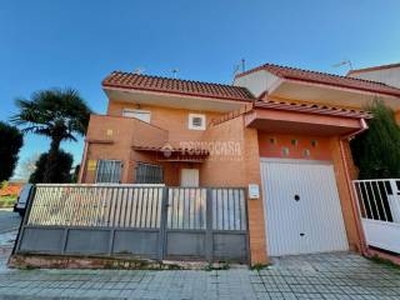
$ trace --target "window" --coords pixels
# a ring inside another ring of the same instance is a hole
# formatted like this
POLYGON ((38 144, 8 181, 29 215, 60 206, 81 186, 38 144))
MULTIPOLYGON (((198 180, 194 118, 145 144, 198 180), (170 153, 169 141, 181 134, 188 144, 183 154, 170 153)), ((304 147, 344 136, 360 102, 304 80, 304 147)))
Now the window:
POLYGON ((124 110, 123 108, 122 114, 124 117, 135 118, 145 122, 150 123, 150 118, 151 114, 150 111, 139 110, 129 109, 125 108, 124 110))
POLYGON ((205 130, 206 128, 206 116, 202 114, 189 114, 189 129, 194 130, 205 130))
POLYGON ((135 182, 138 183, 163 183, 163 168, 160 166, 147 163, 138 163, 137 167, 136 168, 136 178, 135 182))
POLYGON ((96 177, 95 182, 98 183, 120 183, 121 172, 122 166, 122 162, 118 160, 98 160, 96 170, 96 177))

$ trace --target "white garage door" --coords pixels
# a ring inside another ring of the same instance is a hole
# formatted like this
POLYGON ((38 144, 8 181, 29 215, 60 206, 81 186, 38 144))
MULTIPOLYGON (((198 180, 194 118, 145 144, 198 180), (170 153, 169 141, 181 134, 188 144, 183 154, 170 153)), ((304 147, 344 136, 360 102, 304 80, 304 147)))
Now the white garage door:
POLYGON ((284 159, 270 160, 261 158, 261 168, 266 218, 266 228, 268 255, 273 256, 347 250, 348 246, 339 197, 337 189, 333 167, 331 164, 318 162, 284 159))

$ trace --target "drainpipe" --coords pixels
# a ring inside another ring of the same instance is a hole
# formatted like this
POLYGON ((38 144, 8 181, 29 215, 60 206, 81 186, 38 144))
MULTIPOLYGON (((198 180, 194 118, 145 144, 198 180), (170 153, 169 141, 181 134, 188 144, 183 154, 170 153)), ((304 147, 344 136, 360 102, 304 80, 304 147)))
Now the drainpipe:
POLYGON ((357 197, 356 197, 349 172, 348 163, 346 157, 344 146, 344 141, 349 140, 353 137, 367 130, 368 126, 363 117, 360 121, 361 128, 358 130, 347 135, 341 137, 339 141, 340 151, 340 155, 341 155, 345 172, 344 171, 348 190, 350 191, 351 203, 352 203, 353 215, 357 224, 356 229, 358 235, 360 239, 361 253, 366 256, 367 252, 366 240, 359 213, 359 207, 357 201, 357 197))

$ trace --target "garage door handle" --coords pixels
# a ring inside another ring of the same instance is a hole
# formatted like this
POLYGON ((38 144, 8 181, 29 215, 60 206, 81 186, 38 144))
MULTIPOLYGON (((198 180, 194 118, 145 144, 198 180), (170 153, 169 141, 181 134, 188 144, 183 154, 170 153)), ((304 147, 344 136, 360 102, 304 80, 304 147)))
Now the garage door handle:
POLYGON ((305 233, 300 233, 300 236, 303 236, 301 237, 305 236, 305 233))

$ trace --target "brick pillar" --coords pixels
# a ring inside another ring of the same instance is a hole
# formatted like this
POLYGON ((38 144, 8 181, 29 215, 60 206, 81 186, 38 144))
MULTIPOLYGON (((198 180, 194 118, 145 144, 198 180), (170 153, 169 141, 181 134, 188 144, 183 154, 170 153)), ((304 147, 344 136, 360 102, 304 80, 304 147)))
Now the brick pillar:
POLYGON ((252 183, 258 184, 260 187, 260 199, 248 199, 248 210, 249 230, 250 244, 251 264, 253 265, 258 263, 263 264, 268 263, 266 250, 265 225, 263 201, 261 186, 260 161, 258 141, 258 134, 256 129, 244 128, 244 149, 245 171, 245 176, 247 184, 252 183))
POLYGON ((341 140, 337 137, 331 139, 332 155, 336 179, 341 205, 346 231, 350 249, 354 251, 361 252, 363 248, 363 231, 353 193, 351 180, 355 179, 357 172, 352 159, 350 148, 348 140, 341 140), (350 182, 348 179, 350 176, 350 182))

